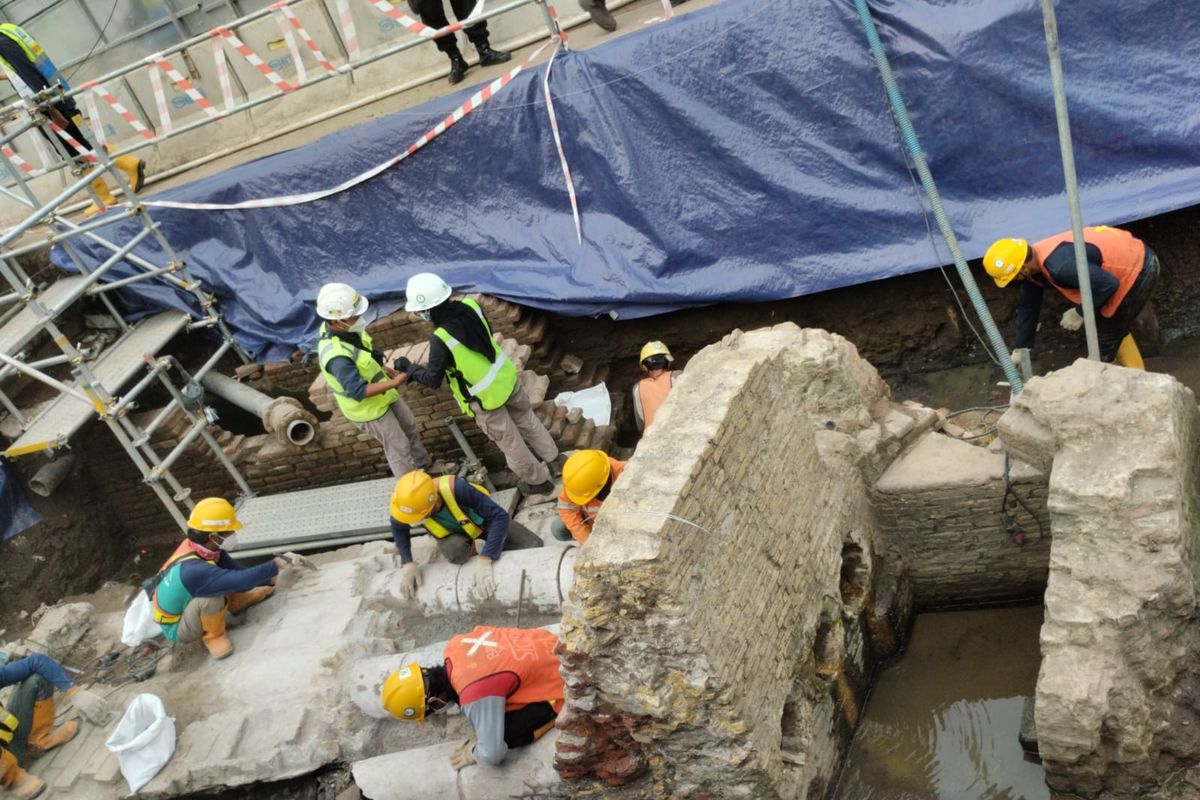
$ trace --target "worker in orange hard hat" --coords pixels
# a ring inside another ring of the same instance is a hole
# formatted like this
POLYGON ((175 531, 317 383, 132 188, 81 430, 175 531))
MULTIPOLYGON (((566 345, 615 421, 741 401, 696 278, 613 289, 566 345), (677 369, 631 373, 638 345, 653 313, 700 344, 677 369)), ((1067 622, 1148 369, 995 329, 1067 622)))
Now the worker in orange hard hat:
POLYGON ((670 351, 662 341, 652 341, 646 343, 641 350, 639 357, 640 366, 645 375, 634 387, 632 391, 635 419, 639 432, 644 432, 653 422, 659 408, 670 392, 676 377, 679 373, 670 369, 674 359, 670 351))
POLYGON ((558 658, 554 651, 558 636, 548 630, 476 626, 470 633, 454 636, 445 647, 442 666, 423 667, 413 661, 387 676, 381 689, 381 704, 388 713, 401 720, 423 722, 425 717, 452 704, 459 705, 475 733, 451 755, 450 761, 455 770, 476 763, 493 767, 503 762, 510 748, 528 745, 551 729, 563 704, 564 687, 558 658))
MULTIPOLYGON (((1158 258, 1150 247, 1126 231, 1105 226, 1083 229, 1101 360, 1143 370, 1145 364, 1129 331, 1156 287, 1161 270, 1158 258)), ((1032 348, 1038 326, 1043 290, 1052 288, 1076 305, 1063 314, 1059 325, 1074 332, 1083 326, 1080 286, 1076 267, 1072 231, 1067 231, 1030 244, 1023 239, 1000 239, 989 248, 984 258, 984 268, 998 286, 1003 287, 1015 280, 1020 282, 1015 349, 1032 348)))
POLYGON ((615 482, 623 472, 626 462, 612 458, 601 450, 581 450, 569 457, 563 468, 563 490, 560 494, 557 507, 558 519, 552 524, 552 533, 559 541, 569 541, 573 539, 581 544, 585 543, 591 534, 596 517, 615 482))

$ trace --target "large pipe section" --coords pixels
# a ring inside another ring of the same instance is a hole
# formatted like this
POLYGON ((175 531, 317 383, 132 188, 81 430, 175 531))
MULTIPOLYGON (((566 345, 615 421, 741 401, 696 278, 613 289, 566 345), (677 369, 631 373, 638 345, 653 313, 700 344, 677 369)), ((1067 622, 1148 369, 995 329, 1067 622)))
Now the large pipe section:
POLYGON ((280 443, 301 446, 310 443, 315 437, 317 420, 296 399, 285 397, 273 398, 230 377, 214 372, 208 372, 201 379, 202 385, 219 397, 260 418, 266 430, 274 435, 280 443))
POLYGON ((75 461, 75 454, 69 454, 52 460, 39 469, 30 481, 29 488, 36 494, 43 497, 49 497, 70 473, 75 461))

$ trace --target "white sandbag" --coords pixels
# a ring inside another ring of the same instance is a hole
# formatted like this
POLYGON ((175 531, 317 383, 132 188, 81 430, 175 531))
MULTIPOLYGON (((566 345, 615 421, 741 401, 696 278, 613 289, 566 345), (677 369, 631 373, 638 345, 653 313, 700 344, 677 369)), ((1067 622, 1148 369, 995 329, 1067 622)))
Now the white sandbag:
POLYGON ((111 735, 106 742, 106 748, 116 754, 122 774, 134 794, 147 784, 169 761, 175 750, 176 734, 174 719, 166 714, 165 708, 160 698, 153 694, 143 693, 134 697, 111 735))
POLYGON ((144 591, 139 590, 136 596, 125 612, 121 641, 127 646, 133 647, 145 640, 155 638, 161 634, 161 627, 153 618, 151 602, 144 591))
POLYGON ((612 412, 611 398, 605 383, 601 382, 595 386, 575 392, 564 392, 557 395, 553 400, 556 405, 572 408, 580 408, 584 417, 591 420, 596 426, 610 425, 612 412))

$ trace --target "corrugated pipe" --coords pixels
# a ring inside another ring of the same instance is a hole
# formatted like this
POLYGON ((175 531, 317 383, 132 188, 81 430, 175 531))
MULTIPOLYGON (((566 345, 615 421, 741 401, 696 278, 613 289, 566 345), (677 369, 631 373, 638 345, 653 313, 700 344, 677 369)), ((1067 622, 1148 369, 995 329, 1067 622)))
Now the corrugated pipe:
POLYGON ((929 200, 940 231, 944 238, 953 257, 955 266, 976 312, 986 332, 988 340, 1014 394, 1018 393, 1024 388, 1021 378, 966 262, 942 205, 941 199, 890 67, 866 0, 854 1, 884 85, 904 143, 917 169, 921 182, 929 200))

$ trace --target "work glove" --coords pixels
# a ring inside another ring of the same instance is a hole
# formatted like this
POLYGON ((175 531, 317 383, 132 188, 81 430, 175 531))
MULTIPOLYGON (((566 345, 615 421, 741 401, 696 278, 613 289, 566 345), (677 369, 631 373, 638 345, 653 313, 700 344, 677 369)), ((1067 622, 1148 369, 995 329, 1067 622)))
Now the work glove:
POLYGON ((476 737, 472 736, 465 741, 454 751, 450 757, 450 764, 456 771, 468 766, 476 763, 474 754, 474 750, 476 743, 476 737))
POLYGON ((285 552, 278 557, 290 566, 296 568, 302 568, 311 571, 317 571, 317 566, 309 559, 299 554, 292 552, 285 552))
POLYGON ((1028 357, 1028 350, 1023 348, 1012 351, 1011 359, 1018 374, 1025 374, 1024 366, 1026 365, 1028 357))
POLYGON ((1069 331, 1077 331, 1084 325, 1084 317, 1074 308, 1069 308, 1062 316, 1060 323, 1061 327, 1069 331))
POLYGON ((471 595, 477 600, 485 600, 494 596, 496 587, 492 560, 485 557, 480 556, 472 559, 468 564, 470 588, 471 595))
POLYGON ((413 599, 422 583, 422 578, 420 570, 414 562, 408 562, 402 566, 400 578, 400 590, 401 596, 405 599, 413 599))
POLYGON ((406 356, 398 356, 393 362, 393 368, 398 372, 403 372, 407 373, 413 364, 406 356))
POLYGON ((75 686, 66 692, 66 697, 71 699, 73 705, 85 719, 94 724, 100 726, 107 724, 113 715, 106 701, 94 692, 75 686))

